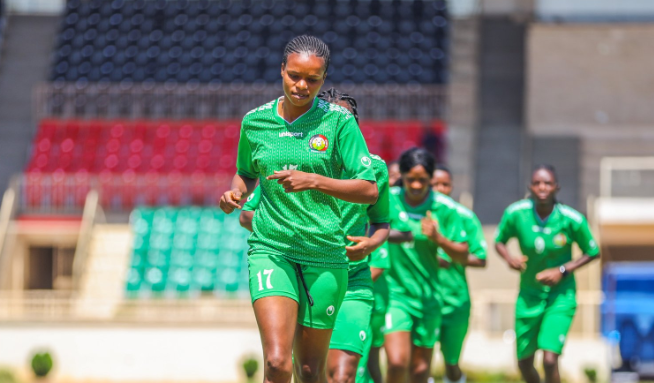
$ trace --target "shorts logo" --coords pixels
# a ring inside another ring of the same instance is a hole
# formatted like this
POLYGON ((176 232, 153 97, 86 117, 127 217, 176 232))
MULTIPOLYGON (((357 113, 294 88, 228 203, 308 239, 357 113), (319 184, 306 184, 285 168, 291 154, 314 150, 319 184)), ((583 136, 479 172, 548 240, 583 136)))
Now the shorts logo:
POLYGON ((556 235, 553 240, 554 244, 558 247, 562 247, 566 245, 567 241, 567 240, 566 236, 562 233, 560 233, 556 235))
POLYGON ((361 340, 361 341, 365 341, 366 337, 366 335, 365 331, 362 330, 359 334, 359 336, 361 340))
POLYGON ((247 199, 247 202, 251 201, 253 199, 254 195, 255 194, 251 194, 247 199))
POLYGON ((560 344, 561 342, 562 344, 565 342, 566 336, 564 334, 561 334, 559 337, 560 344))
POLYGON ((326 312, 328 316, 332 316, 333 315, 335 311, 335 307, 332 305, 331 305, 327 308, 326 312))
POLYGON ((318 152, 323 152, 327 150, 328 146, 328 139, 323 135, 319 134, 312 136, 309 142, 309 144, 311 151, 318 152))
POLYGON ((381 250, 380 248, 380 258, 382 258, 382 259, 387 257, 388 255, 388 250, 386 248, 382 248, 381 250))
POLYGON ((365 156, 361 158, 361 162, 364 166, 369 167, 371 166, 372 162, 370 158, 366 156, 365 156))

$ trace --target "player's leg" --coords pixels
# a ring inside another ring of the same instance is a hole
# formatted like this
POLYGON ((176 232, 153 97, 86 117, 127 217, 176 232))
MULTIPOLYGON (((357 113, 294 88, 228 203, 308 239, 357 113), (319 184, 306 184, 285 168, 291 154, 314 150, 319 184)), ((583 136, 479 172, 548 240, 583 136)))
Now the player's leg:
POLYGON ((459 366, 459 361, 463 345, 468 328, 470 311, 469 305, 454 309, 454 311, 443 316, 440 334, 440 346, 445 365, 445 383, 451 382, 461 383, 465 382, 465 378, 459 366))
POLYGON ((413 383, 426 383, 429 377, 434 347, 439 337, 439 332, 442 321, 440 305, 432 308, 425 308, 421 318, 415 318, 412 334, 412 351, 410 373, 410 381, 413 383))
POLYGON ((370 377, 374 383, 382 383, 382 376, 380 362, 380 350, 384 343, 385 319, 387 308, 387 299, 388 301, 387 291, 380 289, 375 285, 375 299, 371 321, 370 329, 371 339, 371 345, 367 357, 367 370, 370 377))
POLYGON ((516 302, 515 315, 516 349, 519 369, 526 383, 540 383, 540 377, 534 365, 534 356, 538 348, 538 338, 544 313, 544 309, 540 299, 531 299, 520 294, 516 302))
POLYGON ((433 353, 433 344, 432 347, 421 347, 413 346, 411 355, 410 378, 410 382, 415 383, 427 383, 431 369, 431 364, 433 353))
POLYGON ((327 379, 329 383, 355 383, 360 359, 364 352, 364 348, 369 335, 370 320, 373 303, 373 296, 372 291, 368 286, 347 291, 346 295, 337 317, 329 348, 327 367, 327 379))
POLYGON ((411 359, 413 319, 406 308, 398 301, 393 300, 389 304, 387 312, 385 316, 385 328, 384 341, 387 358, 387 368, 386 383, 405 383, 408 377, 411 359))
POLYGON ((540 383, 540 377, 537 371, 534 366, 534 355, 532 355, 518 360, 518 366, 520 371, 523 378, 526 383, 540 383))
POLYGON ((544 351, 543 358, 543 365, 545 376, 545 383, 561 383, 558 362, 559 355, 553 352, 548 351, 544 351))
POLYGON ((576 311, 576 301, 574 291, 570 290, 551 297, 544 314, 538 338, 538 347, 543 350, 543 365, 546 383, 560 383, 560 377, 558 361, 561 354, 576 311))
POLYGON ((294 370, 297 381, 304 383, 324 382, 326 378, 326 364, 330 341, 337 317, 347 289, 347 270, 316 267, 303 265, 297 269, 300 288, 300 304, 293 351, 295 359, 294 370), (309 293, 304 288, 305 284, 309 293))
POLYGON ((250 288, 254 311, 260 333, 264 357, 264 383, 286 383, 290 380, 292 373, 292 349, 298 313, 297 289, 297 279, 292 264, 280 257, 263 254, 253 254, 248 257, 250 288))

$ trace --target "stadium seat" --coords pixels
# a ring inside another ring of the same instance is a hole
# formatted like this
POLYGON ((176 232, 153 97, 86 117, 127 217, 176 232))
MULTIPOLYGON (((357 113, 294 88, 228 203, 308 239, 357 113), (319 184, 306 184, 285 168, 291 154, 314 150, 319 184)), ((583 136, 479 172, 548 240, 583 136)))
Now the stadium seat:
MULTIPOLYGON (((51 72, 51 81, 108 81, 113 82, 153 80, 157 82, 253 82, 258 79, 268 82, 279 81, 279 76, 274 77, 266 72, 272 66, 278 66, 281 60, 278 55, 291 37, 305 33, 323 37, 336 57, 350 47, 362 52, 368 48, 384 52, 396 48, 401 54, 393 61, 404 69, 414 64, 422 68, 402 76, 378 76, 379 70, 358 71, 356 76, 339 74, 343 69, 341 64, 332 66, 331 73, 335 80, 359 83, 367 82, 438 83, 445 81, 445 75, 423 77, 421 73, 443 73, 446 67, 444 60, 424 61, 408 55, 412 48, 428 51, 433 48, 446 52, 448 17, 444 0, 416 1, 411 6, 400 2, 361 2, 352 4, 340 1, 316 0, 309 2, 269 2, 265 0, 253 0, 246 4, 239 2, 198 3, 181 0, 170 0, 159 2, 116 1, 100 4, 83 1, 68 2, 62 22, 51 72), (263 46, 276 54, 252 54, 263 46)), ((347 64, 355 64, 350 57, 347 64)))
POLYGON ((184 208, 163 207, 159 208, 137 208, 130 214, 130 224, 135 238, 126 283, 126 295, 131 298, 168 297, 185 297, 194 296, 204 292, 212 292, 216 294, 231 294, 247 292, 248 287, 246 262, 249 232, 239 226, 237 215, 228 216, 216 208, 188 207, 184 208), (144 240, 149 232, 149 240, 144 240))

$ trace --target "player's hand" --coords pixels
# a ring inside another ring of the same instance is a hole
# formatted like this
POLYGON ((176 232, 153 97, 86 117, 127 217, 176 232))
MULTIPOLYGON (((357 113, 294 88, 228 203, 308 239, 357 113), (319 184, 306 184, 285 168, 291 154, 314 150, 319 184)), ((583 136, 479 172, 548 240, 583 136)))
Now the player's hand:
POLYGON ((361 236, 347 236, 348 240, 355 243, 353 246, 346 246, 346 255, 351 262, 359 261, 363 259, 372 252, 371 240, 369 237, 361 236))
POLYGON ((526 263, 528 259, 528 257, 524 256, 521 256, 517 257, 508 257, 510 258, 506 260, 510 268, 521 272, 525 270, 526 268, 526 263))
POLYGON ((452 263, 440 257, 437 257, 438 262, 440 267, 444 269, 449 269, 452 263))
POLYGON ((224 193, 220 200, 219 206, 224 212, 228 214, 232 213, 236 209, 241 209, 241 206, 239 204, 242 198, 242 194, 240 190, 234 189, 224 193))
POLYGON ((277 180, 277 183, 281 185, 287 193, 294 192, 299 192, 314 189, 315 187, 315 174, 311 173, 308 173, 296 170, 284 170, 282 171, 275 171, 274 174, 267 177, 268 180, 277 180))
POLYGON ((548 286, 553 286, 559 283, 563 276, 558 268, 550 268, 552 269, 547 269, 541 272, 536 275, 536 280, 541 283, 548 286))
POLYGON ((440 234, 438 230, 439 226, 437 221, 432 219, 431 211, 427 211, 426 216, 421 220, 421 224, 422 234, 429 238, 431 240, 435 242, 440 234))

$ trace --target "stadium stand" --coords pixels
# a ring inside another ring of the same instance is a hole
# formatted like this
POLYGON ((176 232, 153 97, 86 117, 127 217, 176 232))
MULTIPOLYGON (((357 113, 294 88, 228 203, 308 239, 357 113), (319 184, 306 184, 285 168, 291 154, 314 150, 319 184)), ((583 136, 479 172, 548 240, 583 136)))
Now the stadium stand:
POLYGON ((321 37, 331 46, 334 69, 329 78, 335 83, 356 83, 441 84, 447 82, 446 59, 448 22, 445 1, 414 1, 409 4, 399 1, 348 2, 329 0, 271 2, 258 0, 248 2, 230 1, 131 1, 71 0, 67 4, 52 68, 51 80, 71 82, 169 82, 228 83, 279 82, 279 66, 284 45, 295 35, 306 33, 321 37))
MULTIPOLYGON (((220 196, 220 191, 228 187, 234 171, 240 127, 240 121, 128 120, 62 120, 48 119, 41 122, 33 143, 33 150, 21 185, 22 207, 24 211, 61 207, 80 210, 90 189, 100 190, 102 207, 109 210, 128 211, 135 206, 190 205, 215 206, 220 196)), ((371 151, 388 160, 397 158, 402 151, 413 146, 422 145, 439 152, 443 144, 444 125, 439 122, 427 124, 420 121, 371 121, 362 122, 361 128, 371 151)))
POLYGON ((205 292, 213 292, 219 295, 247 293, 248 289, 247 264, 246 260, 248 232, 238 224, 238 215, 227 215, 217 208, 204 208, 196 207, 180 208, 163 207, 159 208, 138 208, 133 211, 130 218, 134 239, 134 243, 126 286, 128 297, 166 296, 171 297, 193 296, 205 292))

